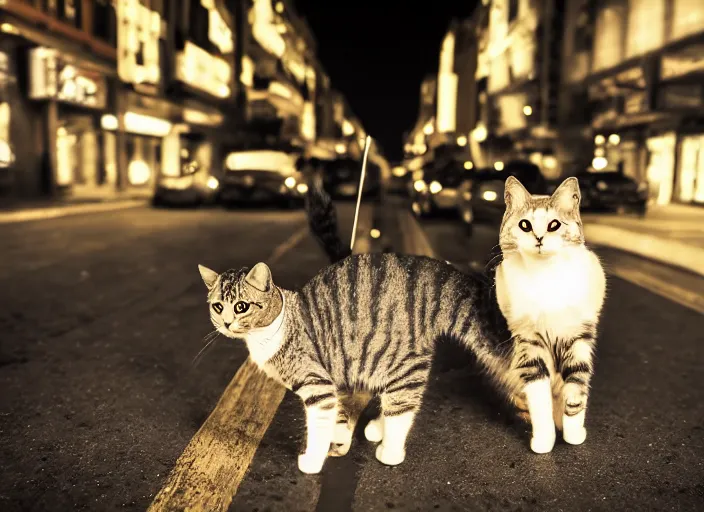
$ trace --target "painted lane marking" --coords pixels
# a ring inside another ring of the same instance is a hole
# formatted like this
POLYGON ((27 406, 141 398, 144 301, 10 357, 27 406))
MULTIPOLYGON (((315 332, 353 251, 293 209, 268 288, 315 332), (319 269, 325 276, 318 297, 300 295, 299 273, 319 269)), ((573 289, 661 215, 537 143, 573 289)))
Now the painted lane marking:
POLYGON ((622 265, 610 263, 604 267, 608 273, 648 290, 658 295, 702 314, 704 314, 704 296, 660 279, 642 271, 622 265))
MULTIPOLYGON (((157 494, 148 510, 154 512, 183 510, 215 512, 227 510, 252 460, 262 438, 269 426, 285 394, 285 388, 267 377, 248 358, 239 369, 227 387, 214 409, 180 456, 162 488, 157 494)), ((306 237, 309 228, 305 225, 274 249, 270 257, 265 260, 272 266, 306 237)))

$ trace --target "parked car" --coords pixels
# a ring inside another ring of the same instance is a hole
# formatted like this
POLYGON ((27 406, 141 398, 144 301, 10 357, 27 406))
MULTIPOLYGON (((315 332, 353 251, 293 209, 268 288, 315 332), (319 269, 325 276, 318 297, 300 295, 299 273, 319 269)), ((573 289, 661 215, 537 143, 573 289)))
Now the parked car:
MULTIPOLYGON (((583 171, 576 175, 579 182, 581 193, 581 210, 586 211, 607 211, 630 212, 643 215, 647 212, 648 192, 648 185, 647 181, 640 182, 618 171, 607 172, 583 171)), ((559 183, 551 185, 549 192, 553 191, 559 183)))
POLYGON ((254 149, 256 150, 232 151, 226 157, 224 163, 225 170, 220 187, 219 198, 222 203, 227 205, 247 203, 276 202, 291 207, 303 207, 305 194, 309 188, 303 173, 298 170, 296 164, 300 155, 293 152, 269 149, 254 149))
POLYGON ((510 176, 514 176, 533 194, 548 194, 548 184, 539 167, 528 161, 515 160, 506 163, 503 169, 499 171, 494 168, 487 168, 479 169, 463 181, 458 190, 457 210, 460 218, 470 232, 475 221, 496 221, 501 219, 505 210, 504 189, 506 179, 510 176))
POLYGON ((457 212, 459 188, 468 172, 464 167, 462 162, 451 160, 442 163, 431 162, 423 168, 422 173, 417 173, 411 190, 411 208, 416 216, 430 216, 443 212, 457 212))
POLYGON ((215 202, 219 186, 219 180, 195 160, 183 162, 180 176, 159 176, 152 202, 153 206, 182 205, 188 205, 193 206, 215 202))

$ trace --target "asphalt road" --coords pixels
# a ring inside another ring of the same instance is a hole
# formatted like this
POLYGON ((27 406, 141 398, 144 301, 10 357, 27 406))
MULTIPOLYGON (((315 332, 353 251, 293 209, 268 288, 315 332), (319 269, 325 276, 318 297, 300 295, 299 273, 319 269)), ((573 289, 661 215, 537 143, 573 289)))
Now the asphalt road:
MULTIPOLYGON (((146 509, 189 440, 204 421, 247 354, 246 349, 222 338, 195 368, 191 363, 211 329, 207 314, 205 289, 197 269, 198 262, 219 270, 253 264, 264 259, 306 223, 303 211, 155 210, 144 208, 0 226, 1 253, 0 278, 0 511, 37 511, 146 509)), ((284 287, 300 287, 327 261, 311 237, 306 237, 272 267, 276 281, 284 287)), ((350 208, 342 220, 351 225, 350 208)))
MULTIPOLYGON (((134 209, 114 214, 81 216, 0 227, 3 253, 0 275, 0 510, 145 510, 190 439, 203 422, 246 355, 244 347, 222 340, 194 369, 191 363, 209 329, 203 286, 195 264, 202 263, 219 270, 265 260, 305 223, 302 212, 134 209)), ((440 347, 424 407, 410 435, 407 460, 396 468, 383 467, 374 457, 374 446, 358 435, 347 457, 328 460, 320 476, 300 474, 295 461, 303 445, 305 423, 301 403, 288 392, 230 506, 232 511, 521 510, 700 510, 704 499, 704 351, 701 315, 633 284, 612 277, 603 322, 585 445, 575 447, 559 442, 551 454, 537 456, 528 449, 529 429, 506 411, 494 393, 485 386, 469 355, 453 345, 440 347)), ((481 267, 496 239, 496 227, 480 225, 469 239, 451 218, 422 223, 436 254, 460 266, 481 267)), ((322 253, 307 236, 272 267, 275 279, 283 286, 298 287, 326 263, 322 253)), ((658 276, 696 288, 702 283, 691 276, 657 265, 658 276)), ((601 252, 607 264, 652 265, 612 252, 601 252)), ((387 221, 381 228, 384 238, 397 243, 396 226, 387 221)), ((343 226, 352 225, 350 204, 341 209, 343 226)))

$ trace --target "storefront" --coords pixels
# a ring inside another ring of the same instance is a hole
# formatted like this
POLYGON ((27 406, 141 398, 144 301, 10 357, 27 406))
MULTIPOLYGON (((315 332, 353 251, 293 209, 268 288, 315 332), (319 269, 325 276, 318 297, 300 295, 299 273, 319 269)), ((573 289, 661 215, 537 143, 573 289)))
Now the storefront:
POLYGON ((45 114, 44 125, 47 132, 45 139, 51 189, 60 195, 71 196, 101 196, 115 194, 117 179, 114 164, 114 140, 101 128, 100 118, 113 110, 114 106, 109 104, 110 82, 104 72, 88 63, 52 48, 40 46, 29 50, 27 56, 29 65, 28 88, 27 96, 31 101, 43 104, 45 114))
POLYGON ((704 205, 704 134, 690 135, 682 137, 680 144, 679 165, 675 193, 675 200, 682 203, 688 203, 704 205))
POLYGON ((10 133, 11 111, 9 103, 6 97, 5 86, 11 79, 9 56, 4 52, 0 51, 0 174, 1 172, 0 182, 5 181, 7 172, 13 164, 15 159, 13 149, 10 138, 10 133))

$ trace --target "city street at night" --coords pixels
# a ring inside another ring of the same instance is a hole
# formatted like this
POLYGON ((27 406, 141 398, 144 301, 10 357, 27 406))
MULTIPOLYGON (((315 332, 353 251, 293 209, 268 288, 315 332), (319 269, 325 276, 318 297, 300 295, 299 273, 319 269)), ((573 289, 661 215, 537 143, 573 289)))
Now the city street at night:
POLYGON ((328 2, 309 0, 0 0, 0 512, 137 511, 159 512, 592 511, 703 511, 704 502, 704 0, 471 0, 464 2, 328 2))
MULTIPOLYGON (((7 248, 1 275, 3 294, 0 438, 3 466, 1 510, 145 510, 163 488, 181 453, 211 412, 247 354, 245 348, 222 338, 195 367, 191 364, 210 328, 198 262, 219 270, 268 261, 280 286, 299 287, 327 262, 310 235, 302 211, 200 209, 196 210, 161 210, 134 208, 122 211, 0 226, 7 248)), ((441 346, 424 406, 410 436, 407 461, 392 469, 374 459, 374 446, 358 435, 348 456, 328 460, 320 476, 301 475, 295 461, 304 441, 304 415, 299 399, 287 392, 260 442, 229 430, 232 443, 254 444, 256 452, 232 499, 230 510, 545 510, 695 510, 702 500, 703 454, 701 379, 704 357, 701 341, 701 314, 632 283, 611 276, 598 353, 597 369, 587 422, 589 436, 582 446, 557 445, 550 455, 536 455, 528 449, 529 428, 514 417, 484 382, 469 355, 455 346, 441 346)), ((496 226, 478 225, 471 239, 453 219, 433 219, 409 226, 409 210, 397 205, 380 226, 398 252, 419 246, 464 268, 478 266, 496 240, 496 226)), ((607 268, 627 263, 635 270, 662 276, 690 290, 701 290, 702 278, 613 251, 601 251, 607 268)), ((350 233, 353 203, 339 204, 341 226, 350 233)), ((371 225, 370 206, 364 206, 359 229, 361 241, 371 225)), ((203 488, 195 491, 217 495, 222 489, 203 488)), ((261 403, 249 420, 253 422, 267 404, 261 403)))

